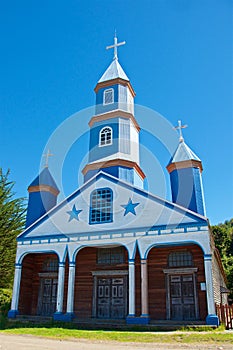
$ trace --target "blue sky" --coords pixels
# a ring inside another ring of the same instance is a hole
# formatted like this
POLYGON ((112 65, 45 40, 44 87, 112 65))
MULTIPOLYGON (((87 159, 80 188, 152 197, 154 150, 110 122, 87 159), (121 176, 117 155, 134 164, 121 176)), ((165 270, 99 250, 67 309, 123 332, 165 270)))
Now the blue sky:
MULTIPOLYGON (((203 180, 207 211, 212 225, 233 217, 233 170, 232 166, 233 150, 233 64, 233 2, 229 0, 149 0, 139 1, 131 0, 41 1, 12 0, 0 3, 0 20, 1 42, 0 73, 1 167, 11 169, 11 177, 16 183, 15 188, 17 196, 27 196, 27 187, 38 173, 42 154, 45 146, 54 131, 62 122, 75 113, 93 105, 95 101, 94 88, 98 80, 112 60, 113 53, 104 49, 112 43, 115 28, 120 41, 125 40, 127 44, 119 49, 119 60, 129 78, 136 92, 136 103, 156 111, 174 126, 179 118, 189 127, 184 130, 185 141, 203 161, 203 180)), ((164 177, 167 189, 166 195, 169 200, 169 181, 165 168, 171 156, 157 140, 150 140, 146 129, 142 135, 142 166, 154 193, 161 195, 158 178, 164 177), (156 165, 154 173, 150 170, 150 162, 145 155, 153 152, 156 165)), ((62 175, 64 190, 67 195, 76 189, 79 184, 78 173, 88 150, 87 133, 72 147, 65 160, 62 175)), ((89 114, 85 112, 79 123, 88 130, 89 114)), ((56 154, 50 160, 51 173, 57 161, 56 154)), ((77 136, 81 135, 77 126, 77 136)))

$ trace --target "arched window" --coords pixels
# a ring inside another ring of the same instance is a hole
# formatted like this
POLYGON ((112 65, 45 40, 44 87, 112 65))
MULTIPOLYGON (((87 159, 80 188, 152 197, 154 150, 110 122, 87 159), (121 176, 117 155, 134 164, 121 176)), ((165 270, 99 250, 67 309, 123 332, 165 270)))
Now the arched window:
POLYGON ((104 188, 95 190, 91 193, 90 202, 90 224, 94 224, 112 222, 112 205, 113 197, 112 190, 108 188, 104 188))
POLYGON ((112 144, 112 128, 110 127, 105 127, 101 129, 99 136, 99 145, 102 146, 106 146, 112 144))
POLYGON ((106 105, 114 103, 114 92, 113 88, 109 88, 111 89, 108 89, 104 91, 103 100, 103 104, 106 105))
POLYGON ((169 254, 168 259, 168 266, 171 267, 186 267, 191 266, 193 265, 193 261, 191 252, 187 251, 181 251, 177 252, 173 252, 169 254))
POLYGON ((58 270, 58 259, 55 257, 51 257, 53 258, 48 258, 44 261, 43 266, 43 272, 57 272, 58 270))

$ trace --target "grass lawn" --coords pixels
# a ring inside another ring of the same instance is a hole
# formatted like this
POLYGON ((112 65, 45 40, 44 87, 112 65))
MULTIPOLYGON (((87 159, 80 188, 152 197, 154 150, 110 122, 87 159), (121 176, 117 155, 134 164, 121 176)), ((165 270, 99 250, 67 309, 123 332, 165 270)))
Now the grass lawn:
POLYGON ((147 343, 197 343, 222 344, 233 344, 233 332, 225 332, 221 329, 206 331, 192 331, 188 330, 171 332, 157 332, 111 331, 105 331, 101 330, 95 331, 62 328, 58 327, 49 328, 39 327, 25 328, 14 328, 1 330, 0 333, 11 334, 24 334, 43 337, 47 337, 57 339, 83 339, 105 341, 130 342, 147 343))

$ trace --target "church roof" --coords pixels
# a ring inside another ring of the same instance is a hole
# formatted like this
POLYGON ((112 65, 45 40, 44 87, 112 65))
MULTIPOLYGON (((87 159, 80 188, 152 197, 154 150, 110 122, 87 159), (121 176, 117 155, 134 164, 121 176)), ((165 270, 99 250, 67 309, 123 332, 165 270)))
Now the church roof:
POLYGON ((125 73, 119 62, 117 58, 115 58, 109 66, 98 82, 99 83, 107 81, 118 78, 129 81, 129 79, 125 73))
POLYGON ((177 148, 174 154, 169 163, 169 164, 174 163, 180 162, 182 161, 193 160, 201 162, 200 158, 190 149, 184 141, 185 140, 181 139, 177 148))
POLYGON ((59 190, 48 168, 49 167, 45 167, 41 172, 32 182, 29 186, 29 187, 42 185, 46 185, 51 187, 59 191, 59 190))

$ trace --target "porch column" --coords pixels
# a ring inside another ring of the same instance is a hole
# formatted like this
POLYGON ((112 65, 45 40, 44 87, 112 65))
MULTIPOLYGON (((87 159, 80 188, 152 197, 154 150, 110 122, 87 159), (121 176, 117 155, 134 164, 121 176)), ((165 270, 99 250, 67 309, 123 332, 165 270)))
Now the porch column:
POLYGON ((75 275, 75 269, 76 265, 75 262, 70 262, 69 265, 69 271, 68 284, 68 288, 67 305, 67 316, 71 316, 69 317, 72 318, 74 313, 73 314, 74 298, 74 293, 75 275))
POLYGON ((18 313, 19 315, 18 307, 19 297, 21 280, 22 264, 15 264, 15 272, 14 279, 13 292, 11 306, 11 310, 9 310, 8 314, 8 318, 15 318, 18 313))
POLYGON ((147 259, 141 259, 141 317, 149 317, 148 306, 148 280, 147 263, 147 259))
POLYGON ((206 289, 207 305, 208 315, 206 319, 206 323, 209 325, 219 325, 219 320, 217 315, 216 314, 214 298, 213 285, 212 266, 212 256, 213 255, 209 254, 204 256, 205 279, 206 281, 206 289))
POLYGON ((58 280, 57 298, 56 313, 57 314, 61 314, 63 311, 63 302, 64 290, 64 286, 65 268, 65 264, 64 262, 60 263, 62 262, 59 263, 58 280))
POLYGON ((134 317, 135 315, 135 261, 134 259, 130 259, 129 262, 129 312, 128 317, 134 317))

